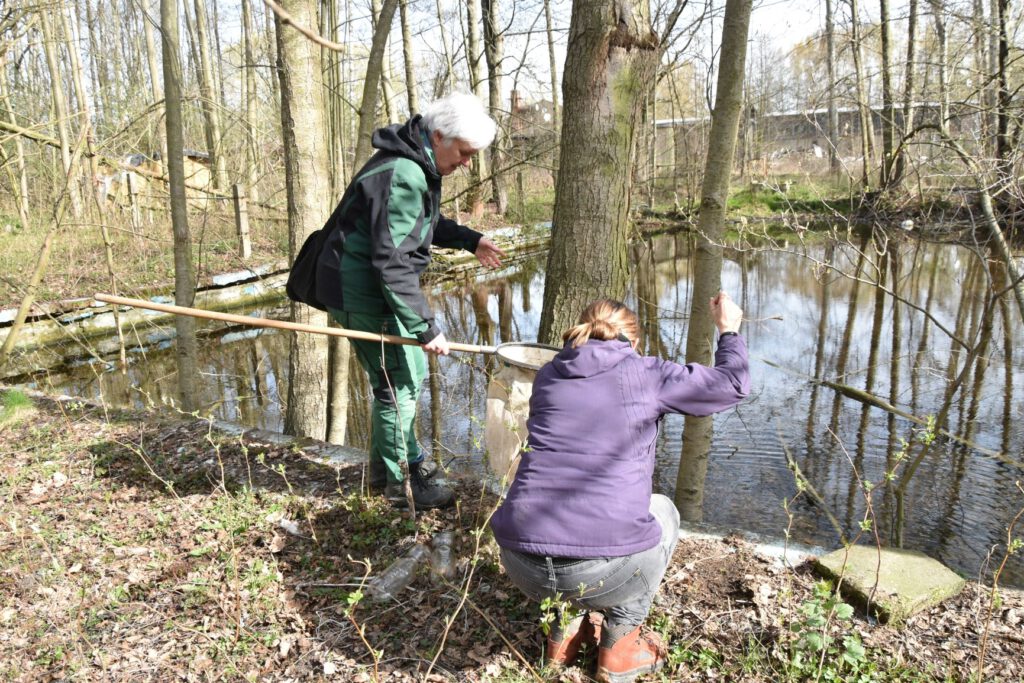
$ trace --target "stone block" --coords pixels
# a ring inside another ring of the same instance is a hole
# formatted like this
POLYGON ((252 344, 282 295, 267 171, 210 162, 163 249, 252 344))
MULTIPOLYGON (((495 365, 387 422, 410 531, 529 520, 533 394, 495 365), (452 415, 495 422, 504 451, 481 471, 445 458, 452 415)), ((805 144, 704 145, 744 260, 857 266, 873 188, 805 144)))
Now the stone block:
POLYGON ((965 585, 965 580, 937 561, 920 552, 909 550, 857 545, 840 549, 816 559, 815 564, 820 574, 838 583, 842 576, 841 589, 846 599, 863 610, 876 616, 883 622, 898 625, 917 612, 958 594, 965 585))

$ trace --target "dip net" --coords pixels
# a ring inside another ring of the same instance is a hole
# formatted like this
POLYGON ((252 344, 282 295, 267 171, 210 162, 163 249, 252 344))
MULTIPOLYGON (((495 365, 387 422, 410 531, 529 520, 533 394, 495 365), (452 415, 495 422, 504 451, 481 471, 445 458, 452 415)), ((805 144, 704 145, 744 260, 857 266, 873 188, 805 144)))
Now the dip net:
POLYGON ((498 346, 496 351, 497 367, 489 383, 486 402, 485 442, 487 447, 488 463, 491 472, 499 481, 503 490, 513 481, 518 464, 520 453, 527 440, 526 422, 529 414, 529 403, 532 392, 532 386, 538 370, 558 353, 559 349, 551 346, 533 343, 508 343, 498 346))

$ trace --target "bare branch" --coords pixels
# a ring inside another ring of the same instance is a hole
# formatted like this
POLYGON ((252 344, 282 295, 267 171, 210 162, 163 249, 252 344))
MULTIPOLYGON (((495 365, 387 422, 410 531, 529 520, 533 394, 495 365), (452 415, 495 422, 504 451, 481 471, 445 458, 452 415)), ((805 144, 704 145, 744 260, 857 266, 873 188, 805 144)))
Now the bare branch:
POLYGON ((316 44, 333 51, 341 53, 347 52, 346 45, 328 40, 312 30, 297 24, 291 15, 273 0, 264 0, 265 5, 273 11, 282 24, 289 25, 316 44))

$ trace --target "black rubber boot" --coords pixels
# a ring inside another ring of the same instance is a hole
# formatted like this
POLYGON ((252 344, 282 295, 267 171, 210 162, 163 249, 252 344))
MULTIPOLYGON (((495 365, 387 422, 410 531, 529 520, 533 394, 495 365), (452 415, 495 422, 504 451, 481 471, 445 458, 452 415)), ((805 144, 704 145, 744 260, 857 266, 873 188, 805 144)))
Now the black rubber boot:
MULTIPOLYGON (((423 463, 410 464, 410 482, 413 499, 417 509, 442 508, 451 505, 454 500, 454 492, 445 485, 435 482, 428 481, 421 472, 423 463)), ((385 496, 395 507, 407 507, 407 501, 403 482, 388 482, 385 488, 385 496)))
MULTIPOLYGON (((369 486, 372 491, 380 491, 384 489, 387 483, 387 469, 383 460, 371 458, 369 462, 369 486)), ((425 459, 419 463, 420 475, 425 479, 430 479, 436 474, 439 468, 433 460, 425 459)))

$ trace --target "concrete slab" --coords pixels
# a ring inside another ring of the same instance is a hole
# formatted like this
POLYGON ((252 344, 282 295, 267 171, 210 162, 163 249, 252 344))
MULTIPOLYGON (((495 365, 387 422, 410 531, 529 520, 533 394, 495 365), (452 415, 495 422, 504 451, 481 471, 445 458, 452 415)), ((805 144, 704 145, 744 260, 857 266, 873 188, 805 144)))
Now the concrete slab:
POLYGON ((836 582, 842 581, 841 588, 845 597, 860 608, 893 625, 898 625, 917 612, 958 594, 966 584, 965 580, 937 561, 917 551, 857 545, 835 551, 814 560, 819 573, 836 582))

